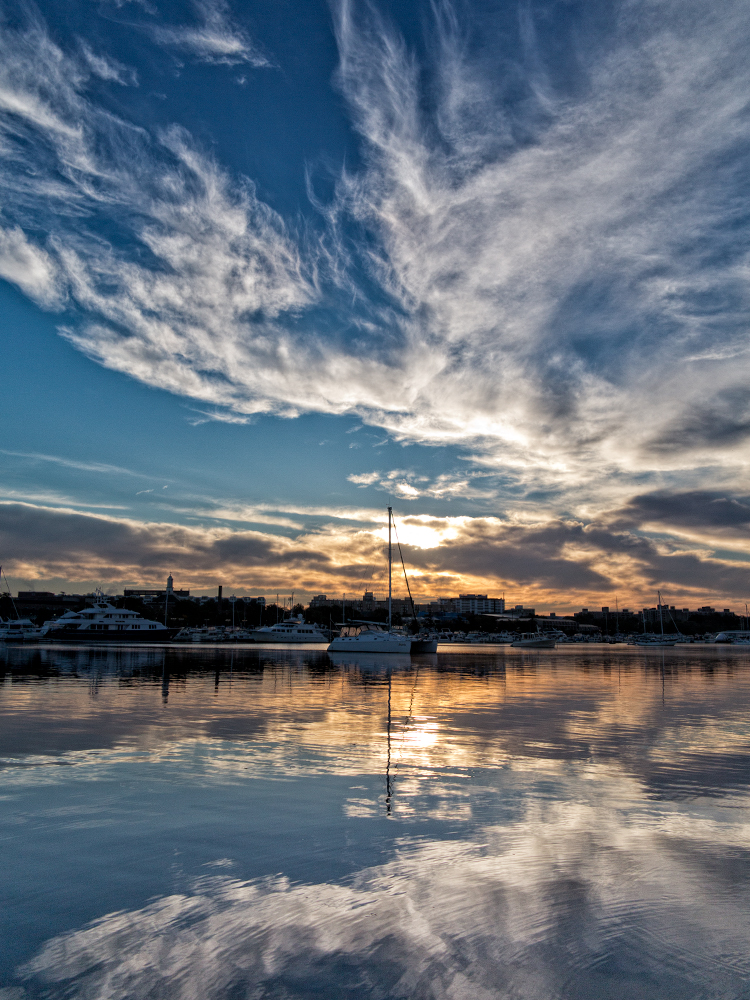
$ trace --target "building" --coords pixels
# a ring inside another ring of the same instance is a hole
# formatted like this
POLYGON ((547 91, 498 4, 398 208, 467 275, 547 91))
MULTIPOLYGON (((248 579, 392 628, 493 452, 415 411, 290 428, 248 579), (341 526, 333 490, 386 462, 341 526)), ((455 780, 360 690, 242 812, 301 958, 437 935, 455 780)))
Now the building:
POLYGON ((477 615, 486 614, 503 614, 505 611, 505 600, 502 598, 490 598, 486 595, 476 594, 463 594, 458 597, 455 610, 461 613, 465 613, 477 615))
POLYGON ((535 617, 535 609, 531 608, 527 608, 520 604, 513 607, 514 608, 506 610, 506 616, 511 618, 528 619, 535 617))
POLYGON ((167 582, 166 587, 162 589, 124 589, 124 596, 126 597, 151 598, 149 599, 172 597, 180 599, 185 599, 190 597, 190 590, 175 590, 173 586, 173 579, 170 573, 167 582))
POLYGON ((341 602, 330 599, 329 600, 325 594, 315 595, 311 600, 309 607, 313 608, 332 607, 336 604, 340 604, 341 602))
POLYGON ((62 613, 68 610, 75 610, 85 603, 87 597, 83 595, 45 592, 27 592, 19 591, 14 603, 18 612, 27 615, 42 610, 48 610, 54 613, 62 613))

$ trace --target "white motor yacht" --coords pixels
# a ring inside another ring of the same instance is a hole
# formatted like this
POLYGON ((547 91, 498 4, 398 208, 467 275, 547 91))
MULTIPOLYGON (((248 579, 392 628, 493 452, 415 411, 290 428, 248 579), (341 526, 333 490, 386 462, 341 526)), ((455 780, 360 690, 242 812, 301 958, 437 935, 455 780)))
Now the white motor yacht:
POLYGON ((119 609, 105 600, 99 600, 82 611, 69 611, 58 618, 46 621, 39 631, 39 638, 44 641, 67 642, 154 642, 170 640, 180 629, 167 627, 162 623, 145 619, 137 612, 125 609, 119 609))
POLYGON ((555 648, 556 638, 554 635, 550 636, 542 632, 534 633, 523 633, 516 639, 510 643, 511 647, 520 648, 555 648))
POLYGON ((330 636, 315 624, 305 622, 299 619, 288 619, 272 626, 261 627, 250 632, 248 638, 255 643, 262 642, 285 643, 329 643, 330 636))

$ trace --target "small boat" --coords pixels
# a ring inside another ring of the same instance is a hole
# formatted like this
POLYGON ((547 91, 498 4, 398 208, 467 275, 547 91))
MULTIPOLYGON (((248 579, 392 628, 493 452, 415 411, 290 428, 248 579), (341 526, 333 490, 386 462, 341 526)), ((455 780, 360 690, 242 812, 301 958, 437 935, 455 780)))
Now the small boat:
POLYGON ((41 630, 31 619, 20 617, 10 592, 10 584, 0 565, 0 582, 4 576, 8 588, 7 595, 16 615, 15 619, 0 620, 0 641, 11 641, 15 642, 28 641, 37 641, 41 630))
POLYGON ((716 634, 711 641, 712 643, 719 644, 746 645, 750 644, 750 631, 744 630, 725 630, 716 634))
POLYGON ((64 642, 118 642, 161 642, 169 640, 179 632, 180 628, 168 627, 159 622, 144 619, 139 613, 125 609, 119 609, 102 598, 82 611, 69 611, 58 618, 46 621, 39 631, 39 639, 43 641, 64 642))
POLYGON ((555 636, 549 636, 542 632, 534 633, 522 633, 520 637, 510 643, 511 647, 518 648, 555 648, 556 640, 555 636))
POLYGON ((678 638, 670 638, 660 634, 647 633, 640 635, 632 641, 632 645, 644 647, 673 647, 676 643, 678 638))
POLYGON ((41 628, 37 626, 28 618, 18 618, 14 619, 0 620, 0 641, 11 641, 15 642, 26 641, 36 641, 40 638, 41 628))
POLYGON ((262 642, 285 643, 326 643, 330 642, 330 636, 318 626, 312 623, 306 623, 301 616, 297 619, 288 619, 272 626, 267 626, 252 630, 247 637, 250 641, 257 643, 262 642))

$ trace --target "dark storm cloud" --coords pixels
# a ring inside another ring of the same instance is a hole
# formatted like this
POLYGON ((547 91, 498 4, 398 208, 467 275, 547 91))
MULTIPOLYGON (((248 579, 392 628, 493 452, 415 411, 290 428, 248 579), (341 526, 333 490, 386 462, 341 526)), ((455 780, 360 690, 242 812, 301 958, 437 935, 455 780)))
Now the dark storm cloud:
MULTIPOLYGON (((289 536, 221 527, 189 527, 135 521, 20 504, 0 504, 0 546, 9 575, 28 580, 56 579, 161 582, 169 571, 178 574, 182 585, 202 589, 218 580, 271 593, 281 587, 303 593, 362 591, 365 576, 376 589, 382 588, 386 563, 383 537, 375 530, 330 525, 289 536)), ((529 600, 560 602, 614 591, 645 595, 660 587, 671 593, 726 600, 729 596, 750 593, 750 565, 709 558, 695 552, 675 551, 627 526, 622 515, 614 523, 553 520, 532 524, 519 524, 492 518, 425 519, 421 531, 436 532, 440 541, 428 548, 401 543, 417 595, 426 596, 476 589, 523 589, 529 600)), ((404 538, 410 527, 406 521, 401 528, 404 538)), ((628 514, 633 524, 635 507, 628 514)))
POLYGON ((668 453, 672 451, 687 451, 703 449, 707 447, 720 447, 743 444, 750 436, 750 390, 743 387, 734 387, 717 394, 707 402, 688 405, 683 413, 667 424, 646 446, 655 453, 668 453))
POLYGON ((69 577, 72 571, 80 578, 104 576, 111 578, 138 578, 144 574, 161 577, 169 566, 187 573, 214 573, 228 566, 275 568, 291 568, 303 565, 324 567, 328 561, 324 554, 299 547, 284 537, 250 531, 212 530, 163 524, 143 524, 131 521, 15 504, 5 504, 0 507, 0 550, 16 562, 35 566, 43 577, 69 577))
POLYGON ((655 522, 666 527, 706 529, 726 531, 734 537, 742 537, 750 533, 750 497, 742 495, 738 496, 716 491, 691 491, 670 493, 660 492, 635 496, 614 514, 622 524, 641 525, 655 522))

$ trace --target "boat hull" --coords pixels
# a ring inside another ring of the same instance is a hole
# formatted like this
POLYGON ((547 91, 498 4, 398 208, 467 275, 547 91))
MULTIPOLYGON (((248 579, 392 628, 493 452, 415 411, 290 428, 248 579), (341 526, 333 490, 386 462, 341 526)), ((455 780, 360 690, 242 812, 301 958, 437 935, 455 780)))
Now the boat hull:
POLYGON ((518 648, 555 648, 556 640, 540 639, 535 639, 531 640, 521 640, 510 642, 511 647, 518 648))
POLYGON ((91 644, 153 643, 171 641, 180 630, 176 627, 153 632, 145 630, 138 630, 106 633, 101 631, 87 633, 87 630, 78 631, 68 630, 52 630, 38 640, 44 642, 80 644, 84 643, 91 644))
POLYGON ((438 640, 436 639, 412 639, 411 644, 411 653, 437 653, 438 640))
POLYGON ((256 643, 289 644, 325 644, 329 641, 323 637, 323 639, 299 637, 293 637, 273 636, 267 634, 260 636, 252 636, 247 640, 256 643))
POLYGON ((336 637, 328 646, 328 652, 335 653, 395 653, 408 654, 412 652, 412 640, 408 637, 389 636, 384 639, 351 637, 336 637))

